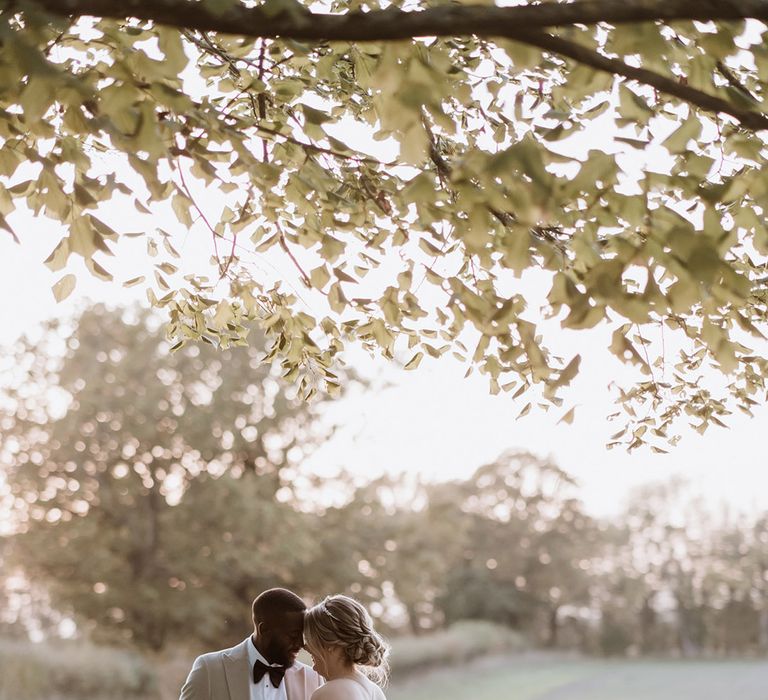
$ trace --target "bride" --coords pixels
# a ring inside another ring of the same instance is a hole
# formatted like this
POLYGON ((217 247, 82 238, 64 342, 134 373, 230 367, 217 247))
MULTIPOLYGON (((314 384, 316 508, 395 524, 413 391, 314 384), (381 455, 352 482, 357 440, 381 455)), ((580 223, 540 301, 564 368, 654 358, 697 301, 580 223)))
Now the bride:
POLYGON ((330 596, 305 612, 304 631, 305 645, 312 657, 315 670, 326 679, 326 683, 312 694, 311 700, 386 700, 381 688, 368 677, 372 676, 382 683, 386 678, 389 647, 373 628, 371 617, 363 606, 354 599, 341 595, 330 596))

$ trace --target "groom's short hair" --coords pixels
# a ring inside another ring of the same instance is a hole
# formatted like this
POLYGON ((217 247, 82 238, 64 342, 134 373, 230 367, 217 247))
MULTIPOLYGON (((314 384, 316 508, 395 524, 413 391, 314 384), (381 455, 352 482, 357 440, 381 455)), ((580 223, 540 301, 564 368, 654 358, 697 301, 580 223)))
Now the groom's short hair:
POLYGON ((306 609, 306 605, 302 599, 294 593, 284 588, 273 588, 263 592, 254 599, 252 606, 252 613, 254 624, 271 621, 277 616, 294 612, 303 613, 306 609))

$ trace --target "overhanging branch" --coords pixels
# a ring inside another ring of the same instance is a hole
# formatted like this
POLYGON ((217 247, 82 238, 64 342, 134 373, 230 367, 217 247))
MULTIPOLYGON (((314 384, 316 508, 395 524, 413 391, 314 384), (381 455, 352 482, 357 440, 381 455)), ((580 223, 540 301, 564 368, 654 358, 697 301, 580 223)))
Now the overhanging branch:
MULTIPOLYGON (((550 3, 510 7, 479 5, 452 5, 407 12, 394 7, 383 10, 337 14, 311 12, 297 2, 285 2, 286 9, 275 14, 274 5, 269 8, 262 6, 248 7, 234 1, 229 9, 212 8, 210 4, 183 0, 37 0, 37 5, 56 15, 73 16, 87 15, 116 19, 137 18, 180 28, 228 33, 242 36, 270 38, 282 37, 303 40, 375 41, 405 39, 422 36, 451 36, 472 34, 489 38, 509 36, 522 30, 582 24, 591 25, 599 23, 622 24, 651 21, 768 19, 768 0, 583 0, 568 4, 550 3)), ((18 9, 18 3, 14 0, 0 0, 0 7, 18 9)))
POLYGON ((741 108, 725 100, 646 69, 632 66, 618 59, 606 57, 589 48, 567 40, 541 32, 524 32, 517 40, 552 53, 567 57, 596 69, 620 76, 651 86, 664 93, 678 98, 695 106, 711 112, 728 114, 736 118, 743 126, 756 131, 768 129, 768 115, 741 108))
MULTIPOLYGON (((489 38, 507 38, 562 55, 600 70, 641 82, 708 111, 726 113, 738 119, 743 126, 755 130, 768 129, 768 116, 736 105, 648 70, 631 66, 618 59, 609 58, 573 42, 542 32, 543 28, 578 24, 589 25, 598 23, 621 24, 655 21, 768 19, 768 0, 582 0, 566 4, 554 3, 509 7, 470 5, 453 5, 408 12, 392 7, 385 10, 332 14, 311 12, 298 2, 287 0, 281 10, 275 14, 274 5, 247 7, 234 0, 228 10, 212 9, 209 4, 184 0, 36 0, 37 5, 58 16, 89 15, 114 19, 134 18, 189 30, 213 31, 251 37, 274 38, 279 37, 313 41, 392 41, 424 36, 474 35, 489 38)), ((17 9, 16 0, 0 0, 0 8, 17 9)))

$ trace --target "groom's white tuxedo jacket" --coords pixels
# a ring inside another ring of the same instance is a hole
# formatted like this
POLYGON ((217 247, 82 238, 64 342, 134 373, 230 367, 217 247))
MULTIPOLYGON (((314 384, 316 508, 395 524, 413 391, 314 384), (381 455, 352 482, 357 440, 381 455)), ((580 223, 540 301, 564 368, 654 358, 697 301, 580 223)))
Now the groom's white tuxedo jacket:
MULTIPOLYGON (((251 700, 251 689, 252 665, 249 658, 248 647, 251 639, 247 639, 236 646, 225 650, 208 653, 197 658, 181 691, 179 700, 251 700)), ((288 700, 309 700, 310 696, 323 682, 323 678, 311 668, 297 660, 291 667, 286 670, 283 682, 288 700)))

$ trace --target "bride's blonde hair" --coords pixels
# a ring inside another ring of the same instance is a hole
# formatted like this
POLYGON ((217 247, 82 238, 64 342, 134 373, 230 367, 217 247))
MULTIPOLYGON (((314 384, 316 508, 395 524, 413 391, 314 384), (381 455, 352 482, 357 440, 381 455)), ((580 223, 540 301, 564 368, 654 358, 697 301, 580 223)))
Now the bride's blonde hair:
POLYGON ((326 598, 321 602, 306 611, 304 621, 304 634, 306 643, 311 651, 318 651, 325 647, 335 646, 341 647, 347 659, 353 664, 363 667, 361 670, 378 683, 385 684, 388 674, 389 645, 374 629, 371 617, 363 605, 353 599, 343 595, 334 595, 326 598))

